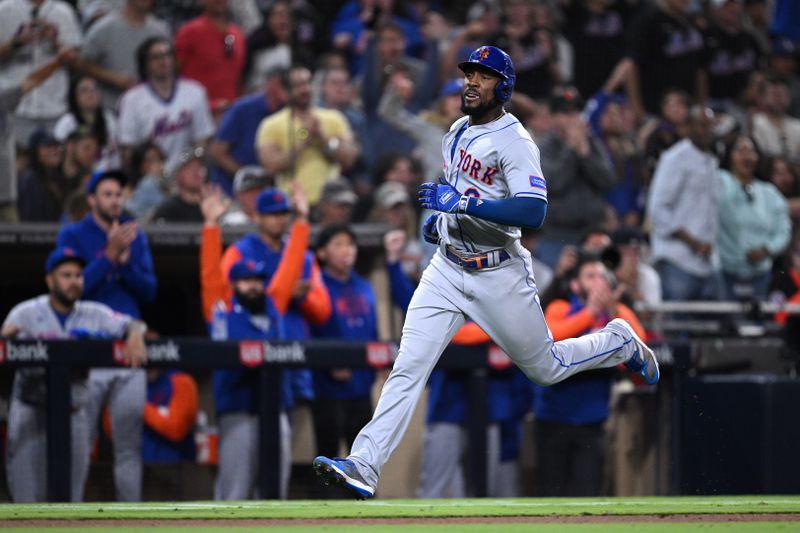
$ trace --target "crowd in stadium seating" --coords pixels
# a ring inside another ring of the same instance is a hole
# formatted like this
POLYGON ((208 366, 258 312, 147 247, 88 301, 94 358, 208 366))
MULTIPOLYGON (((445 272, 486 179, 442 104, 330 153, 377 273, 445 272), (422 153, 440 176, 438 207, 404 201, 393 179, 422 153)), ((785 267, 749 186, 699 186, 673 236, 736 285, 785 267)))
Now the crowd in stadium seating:
MULTIPOLYGON (((800 5, 790 0, 482 0, 470 1, 361 0, 318 2, 303 0, 0 0, 0 221, 90 224, 105 215, 97 184, 121 187, 122 224, 100 225, 109 244, 104 254, 84 258, 114 274, 121 292, 138 292, 119 278, 152 273, 152 266, 132 274, 131 258, 147 250, 141 225, 192 222, 209 226, 255 225, 256 231, 235 244, 221 259, 226 278, 241 259, 255 258, 268 262, 269 277, 276 273, 291 210, 290 199, 311 202, 310 222, 334 229, 305 260, 289 306, 283 339, 308 339, 313 335, 375 338, 376 301, 367 283, 350 286, 357 245, 348 224, 366 222, 390 225, 385 248, 389 266, 379 272, 395 306, 404 310, 404 295, 436 249, 417 237, 423 214, 414 200, 419 183, 436 180, 441 172, 441 137, 459 115, 463 81, 457 66, 477 45, 492 44, 507 50, 516 65, 516 90, 507 108, 528 128, 538 145, 549 192, 548 216, 540 232, 524 231, 524 245, 534 252, 537 282, 544 305, 574 302, 603 313, 617 305, 675 300, 800 299, 800 5), (589 257, 599 256, 610 275, 606 292, 589 297, 577 281, 589 257)), ((336 387, 355 378, 350 371, 338 370, 324 376, 298 375, 291 382, 295 397, 313 399, 311 383, 326 390, 326 405, 315 404, 315 410, 363 419, 365 397, 336 387)), ((513 424, 515 420, 498 419, 497 463, 515 459, 513 424)), ((150 388, 170 389, 171 375, 152 375, 150 388)), ((425 495, 462 494, 454 486, 420 489, 425 495)), ((138 307, 118 309, 107 295, 95 295, 116 309, 138 317, 138 307)), ((157 406, 146 413, 158 433, 157 406)), ((342 438, 352 441, 353 427, 339 428, 342 438)), ((428 420, 442 422, 434 406, 428 420)))

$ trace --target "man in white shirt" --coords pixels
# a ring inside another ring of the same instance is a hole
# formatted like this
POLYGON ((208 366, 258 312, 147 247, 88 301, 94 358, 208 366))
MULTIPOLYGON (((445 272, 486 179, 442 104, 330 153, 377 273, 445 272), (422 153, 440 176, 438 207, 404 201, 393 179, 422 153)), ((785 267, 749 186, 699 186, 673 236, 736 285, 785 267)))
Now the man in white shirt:
POLYGON ((677 143, 663 153, 657 165, 649 193, 647 209, 652 221, 651 239, 653 260, 661 277, 664 300, 713 300, 719 298, 718 267, 716 237, 718 222, 718 201, 720 185, 717 169, 718 162, 710 152, 713 136, 712 126, 714 115, 710 109, 696 105, 690 110, 688 122, 688 138, 677 143))
POLYGON ((790 158, 800 157, 800 120, 792 117, 787 114, 791 101, 791 97, 787 83, 776 79, 768 80, 764 91, 763 102, 764 112, 755 114, 753 118, 753 137, 763 154, 770 157, 779 156, 790 158))
POLYGON ((136 51, 140 78, 144 81, 125 93, 120 102, 120 111, 118 127, 120 144, 124 161, 128 162, 132 148, 146 141, 152 141, 161 148, 167 157, 166 167, 171 166, 176 158, 185 150, 194 147, 206 147, 215 129, 205 90, 198 82, 176 77, 174 51, 169 40, 159 37, 147 39, 136 51))
MULTIPOLYGON (((0 89, 18 86, 27 75, 56 56, 60 48, 76 48, 81 45, 82 35, 77 17, 72 7, 62 0, 0 0, 0 89)), ((57 119, 67 111, 68 75, 67 69, 62 67, 43 83, 22 98, 13 118, 13 128, 18 139, 27 139, 37 129, 51 131, 57 119)))

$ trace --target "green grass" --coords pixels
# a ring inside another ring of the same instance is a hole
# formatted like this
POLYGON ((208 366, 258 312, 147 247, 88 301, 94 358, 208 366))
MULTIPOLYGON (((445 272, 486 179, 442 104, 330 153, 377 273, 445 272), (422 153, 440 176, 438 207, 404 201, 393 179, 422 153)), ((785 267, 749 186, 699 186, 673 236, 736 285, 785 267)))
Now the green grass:
MULTIPOLYGON (((798 532, 798 523, 786 522, 709 523, 695 523, 651 524, 640 522, 636 523, 608 524, 477 524, 393 525, 372 525, 366 526, 340 525, 322 526, 318 525, 269 527, 269 533, 349 533, 354 531, 366 533, 444 533, 448 532, 465 533, 528 533, 532 531, 539 533, 607 533, 611 532, 632 533, 771 533, 798 532)), ((157 529, 159 533, 170 532, 212 533, 220 530, 220 527, 150 527, 114 527, 113 532, 118 533, 147 532, 157 529)), ((55 531, 75 531, 82 526, 77 521, 74 528, 49 527, 45 528, 3 528, 3 531, 17 531, 21 533, 51 533, 55 531)), ((226 527, 225 530, 233 530, 239 532, 262 532, 266 528, 250 527, 226 527)), ((86 531, 103 531, 95 528, 86 531)))
POLYGON ((178 503, 160 502, 132 504, 114 503, 52 504, 0 504, 0 522, 23 519, 277 519, 373 518, 440 517, 588 515, 684 514, 705 513, 800 513, 800 496, 732 496, 704 497, 595 498, 499 499, 420 500, 318 501, 182 502, 178 503))

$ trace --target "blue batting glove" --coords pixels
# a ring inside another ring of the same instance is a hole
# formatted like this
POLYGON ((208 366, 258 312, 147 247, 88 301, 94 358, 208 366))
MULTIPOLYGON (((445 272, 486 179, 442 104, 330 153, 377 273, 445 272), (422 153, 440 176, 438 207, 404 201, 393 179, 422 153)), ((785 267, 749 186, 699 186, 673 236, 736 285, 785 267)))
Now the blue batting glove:
POLYGON ((425 241, 432 244, 438 245, 439 241, 439 235, 437 225, 439 214, 435 213, 427 217, 422 228, 422 236, 425 241))
POLYGON ((421 184, 419 191, 419 201, 423 208, 449 213, 465 213, 468 200, 468 196, 463 196, 451 185, 444 178, 440 178, 439 184, 428 182, 421 184))

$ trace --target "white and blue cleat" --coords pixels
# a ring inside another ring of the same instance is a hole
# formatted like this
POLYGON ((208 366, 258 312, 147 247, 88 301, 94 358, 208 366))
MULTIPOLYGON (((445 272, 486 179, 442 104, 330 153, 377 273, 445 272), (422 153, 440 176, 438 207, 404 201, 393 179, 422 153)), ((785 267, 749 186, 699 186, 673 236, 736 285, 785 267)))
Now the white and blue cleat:
POLYGON ((640 374, 643 378, 645 383, 649 385, 654 385, 659 381, 660 373, 658 363, 654 351, 645 344, 626 320, 618 318, 611 321, 609 324, 615 324, 629 333, 635 345, 635 351, 632 357, 624 364, 631 371, 640 374))
POLYGON ((362 500, 374 497, 374 489, 368 485, 359 473, 354 463, 347 459, 335 458, 331 459, 323 456, 317 456, 313 462, 313 469, 325 485, 329 485, 340 486, 357 498, 362 500))

